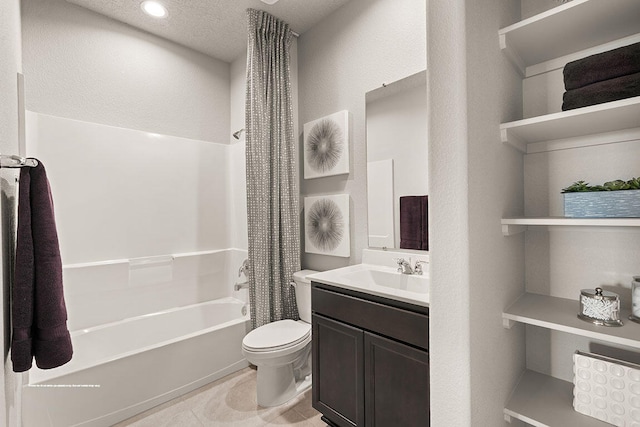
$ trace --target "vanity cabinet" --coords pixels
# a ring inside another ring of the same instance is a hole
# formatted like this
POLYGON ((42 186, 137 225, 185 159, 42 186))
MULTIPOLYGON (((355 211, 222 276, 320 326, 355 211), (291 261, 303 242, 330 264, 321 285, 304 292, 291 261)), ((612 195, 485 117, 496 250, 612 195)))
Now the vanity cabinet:
POLYGON ((323 420, 329 424, 342 427, 353 426, 429 426, 429 357, 428 350, 429 328, 428 308, 391 300, 312 281, 313 393, 313 407, 323 414, 323 420))

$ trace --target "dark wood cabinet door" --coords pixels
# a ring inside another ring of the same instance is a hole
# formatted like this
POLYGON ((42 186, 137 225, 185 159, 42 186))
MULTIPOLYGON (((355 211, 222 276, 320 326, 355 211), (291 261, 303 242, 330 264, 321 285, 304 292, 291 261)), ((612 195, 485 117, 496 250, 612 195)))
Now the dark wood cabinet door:
POLYGON ((430 425, 429 364, 429 356, 427 352, 377 335, 364 332, 365 358, 365 387, 366 425, 373 427, 425 427, 430 425))
POLYGON ((313 313, 312 319, 313 355, 312 359, 313 381, 312 393, 313 407, 321 412, 336 425, 343 427, 355 426, 364 427, 364 368, 363 364, 364 338, 363 331, 340 322, 334 321, 313 313))

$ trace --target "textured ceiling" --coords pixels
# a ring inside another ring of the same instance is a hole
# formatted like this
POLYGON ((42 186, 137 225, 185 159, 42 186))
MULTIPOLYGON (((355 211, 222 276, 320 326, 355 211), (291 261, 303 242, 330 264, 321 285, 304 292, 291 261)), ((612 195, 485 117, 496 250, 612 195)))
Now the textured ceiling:
POLYGON ((234 61, 246 48, 246 21, 245 12, 247 8, 262 9, 289 23, 292 30, 301 34, 350 0, 281 0, 273 5, 268 5, 258 0, 159 0, 169 11, 167 19, 158 19, 147 16, 140 9, 141 0, 66 0, 72 3, 170 40, 227 62, 234 61))

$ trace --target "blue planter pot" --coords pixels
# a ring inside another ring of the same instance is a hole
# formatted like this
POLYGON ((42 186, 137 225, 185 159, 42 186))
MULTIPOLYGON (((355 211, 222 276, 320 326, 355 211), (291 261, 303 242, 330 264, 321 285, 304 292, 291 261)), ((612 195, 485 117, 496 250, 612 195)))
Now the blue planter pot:
POLYGON ((564 193, 564 207, 565 217, 585 218, 604 217, 640 217, 640 190, 621 190, 619 191, 585 192, 564 193))

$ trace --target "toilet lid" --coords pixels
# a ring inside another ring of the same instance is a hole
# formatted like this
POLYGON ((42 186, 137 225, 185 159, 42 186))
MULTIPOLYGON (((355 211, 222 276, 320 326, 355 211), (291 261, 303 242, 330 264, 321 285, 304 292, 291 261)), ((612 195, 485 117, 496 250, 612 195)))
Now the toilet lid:
POLYGON ((289 347, 295 345, 309 337, 311 332, 311 328, 309 324, 303 322, 287 319, 267 324, 255 329, 247 334, 243 340, 243 346, 248 349, 255 351, 269 351, 284 347, 289 347))

